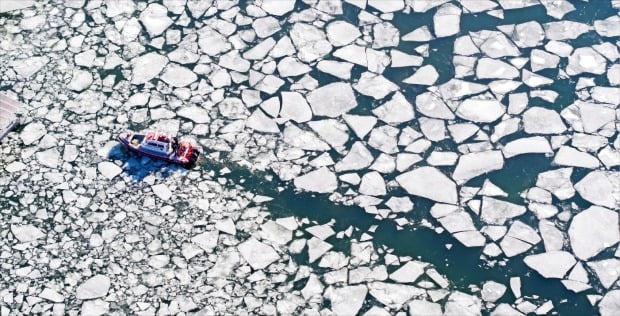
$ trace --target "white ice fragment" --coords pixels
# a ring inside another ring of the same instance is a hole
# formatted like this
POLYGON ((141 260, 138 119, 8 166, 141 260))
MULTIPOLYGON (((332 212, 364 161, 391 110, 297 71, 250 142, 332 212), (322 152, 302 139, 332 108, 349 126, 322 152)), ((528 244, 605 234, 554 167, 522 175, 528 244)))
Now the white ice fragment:
POLYGON ((431 302, 424 300, 419 299, 415 299, 410 301, 408 305, 409 309, 409 316, 439 316, 443 315, 442 308, 440 304, 431 302))
POLYGON ((559 134, 565 131, 566 127, 563 122, 559 114, 553 110, 540 107, 532 107, 523 114, 523 123, 525 132, 529 134, 559 134))
POLYGON ((402 93, 396 92, 389 101, 374 109, 373 109, 372 113, 376 116, 381 120, 389 124, 395 125, 412 120, 415 116, 413 108, 402 93))
POLYGON ((391 62, 390 66, 394 68, 401 67, 417 66, 421 66, 424 60, 422 57, 408 54, 396 49, 392 49, 390 52, 391 62))
POLYGON ((362 176, 359 191, 361 194, 375 196, 381 196, 386 194, 385 182, 381 174, 375 171, 372 171, 367 173, 362 176))
POLYGON ((568 64, 566 68, 567 74, 572 76, 584 73, 601 74, 605 73, 607 63, 606 59, 593 49, 589 47, 581 47, 583 48, 578 48, 569 56, 568 60, 568 64))
POLYGON ((105 296, 108 292, 110 288, 111 283, 110 278, 104 275, 99 274, 92 277, 85 281, 77 287, 75 297, 82 300, 97 298, 105 296))
POLYGON ((476 66, 476 76, 480 79, 492 79, 496 78, 503 79, 510 79, 515 78, 519 76, 519 72, 516 68, 509 64, 499 60, 488 58, 481 58, 478 62, 476 66))
POLYGON ((270 14, 277 16, 281 16, 293 10, 295 5, 296 0, 263 0, 261 6, 264 11, 270 14))
POLYGON ((504 165, 504 158, 500 150, 491 150, 489 151, 477 152, 466 154, 461 156, 455 169, 452 176, 453 179, 458 182, 465 182, 470 179, 489 172, 492 171, 501 169, 504 165))
POLYGON ((360 93, 364 95, 370 96, 377 100, 385 98, 388 94, 394 91, 398 91, 398 86, 381 75, 368 72, 364 72, 361 76, 357 83, 353 84, 353 88, 360 93))
POLYGON ((461 9, 453 4, 445 4, 440 7, 435 13, 433 17, 434 32, 437 37, 444 37, 451 36, 456 34, 460 31, 460 27, 461 9))
POLYGON ((487 302, 494 302, 501 298, 504 294, 507 288, 506 286, 500 283, 493 281, 488 281, 483 284, 481 293, 482 299, 487 302))
POLYGON ((383 13, 387 13, 394 12, 402 10, 405 6, 405 4, 403 0, 393 0, 389 1, 381 0, 368 0, 368 5, 378 10, 383 13))
POLYGON ((326 29, 327 37, 331 44, 337 47, 348 45, 360 36, 361 36, 361 32, 359 31, 358 27, 345 21, 337 20, 327 25, 326 29))
POLYGON ((45 56, 34 56, 36 57, 31 57, 24 59, 19 59, 11 61, 9 64, 17 74, 26 79, 30 77, 40 71, 45 65, 49 63, 50 59, 45 56))
POLYGON ((176 64, 169 64, 162 75, 161 78, 163 81, 174 87, 184 87, 194 82, 198 79, 197 75, 194 72, 187 68, 176 64))
POLYGON ((543 25, 545 32, 546 37, 551 40, 557 40, 559 41, 569 39, 575 39, 581 35, 591 30, 593 28, 586 24, 567 20, 566 21, 548 22, 543 25))
POLYGON ((320 193, 326 193, 333 192, 338 186, 338 182, 336 177, 334 173, 330 171, 325 167, 310 172, 298 177, 294 179, 294 183, 295 187, 302 190, 320 193))
POLYGON ((345 121, 351 128, 360 139, 363 139, 372 129, 377 122, 377 118, 373 116, 349 115, 342 115, 345 121))
POLYGON ((512 141, 508 143, 502 148, 502 152, 506 158, 510 158, 519 155, 533 153, 552 153, 553 151, 548 141, 545 137, 539 136, 530 137, 520 138, 512 141))
POLYGON ((605 249, 614 245, 620 241, 620 230, 618 216, 617 212, 598 206, 592 206, 574 216, 568 230, 572 250, 576 257, 584 261, 596 255, 605 249))
POLYGON ((529 267, 535 270, 545 278, 556 278, 560 279, 564 277, 571 267, 572 268, 576 262, 575 258, 570 253, 563 251, 551 251, 527 256, 524 259, 525 264, 529 267))
POLYGON ((132 73, 131 84, 142 84, 147 82, 158 75, 164 67, 168 62, 167 58, 154 52, 152 52, 135 58, 131 61, 132 67, 132 73))
POLYGON ((139 16, 140 21, 144 26, 151 37, 155 37, 163 33, 173 22, 167 15, 169 10, 164 6, 156 3, 151 3, 139 16))
POLYGON ((419 112, 427 116, 434 118, 451 120, 454 119, 454 115, 452 112, 444 102, 444 101, 435 94, 431 92, 426 92, 416 96, 416 107, 419 112))
POLYGON ((444 316, 470 316, 481 315, 482 304, 479 298, 473 295, 469 295, 459 291, 455 291, 451 293, 445 306, 444 316))
POLYGON ((337 287, 330 287, 325 291, 324 296, 326 298, 330 301, 331 307, 331 311, 336 315, 345 315, 349 314, 354 315, 358 313, 364 302, 368 292, 366 285, 356 285, 354 286, 348 286, 336 288, 337 287))
POLYGON ((24 243, 29 242, 45 237, 45 234, 41 230, 34 226, 30 224, 21 225, 17 225, 13 224, 11 227, 11 232, 16 239, 20 242, 24 243))
POLYGON ((272 247, 261 242, 252 237, 244 242, 238 245, 237 248, 242 257, 246 260, 251 267, 256 270, 264 269, 272 263, 281 258, 278 254, 272 247))
POLYGON ((251 128, 257 131, 267 133, 279 133, 280 131, 277 124, 273 119, 269 117, 260 109, 256 109, 248 118, 246 121, 246 126, 251 128))
POLYGON ((469 98, 460 103, 456 111, 456 115, 464 119, 479 123, 489 123, 497 120, 505 113, 506 107, 498 101, 493 99, 487 100, 469 98))
POLYGON ((97 166, 98 170, 103 176, 109 180, 111 180, 122 172, 122 168, 121 168, 115 164, 109 161, 102 161, 104 162, 100 162, 97 166))
POLYGON ((310 62, 320 58, 331 52, 332 46, 326 37, 325 33, 313 25, 302 23, 295 23, 291 29, 289 34, 293 43, 297 49, 297 55, 300 60, 304 62, 310 62))
POLYGON ((439 75, 435 67, 429 64, 421 67, 412 75, 404 79, 403 83, 419 85, 423 85, 430 86, 436 82, 439 77, 439 75))
POLYGON ((600 171, 596 170, 589 173, 578 182, 575 184, 575 188, 584 199, 594 204, 614 209, 620 209, 620 196, 619 189, 617 184, 620 183, 620 172, 606 171, 600 171))
POLYGON ((25 145, 30 145, 37 141, 42 137, 47 134, 46 126, 38 122, 32 122, 25 126, 20 133, 20 137, 25 145))
POLYGON ((516 217, 525 213, 527 209, 523 206, 489 197, 486 196, 482 198, 482 203, 480 216, 481 220, 489 224, 502 225, 509 219, 516 217))
POLYGON ((410 194, 430 199, 439 202, 453 204, 457 204, 457 197, 456 184, 440 171, 433 167, 421 167, 402 174, 396 177, 397 182, 410 194), (442 188, 441 190, 437 190, 436 188, 442 188))
POLYGON ((301 62, 295 58, 287 56, 278 62, 277 68, 279 73, 282 77, 286 77, 299 76, 309 72, 312 70, 309 66, 301 62))
POLYGON ((311 107, 314 114, 320 116, 337 117, 347 112, 358 105, 350 84, 342 82, 336 82, 321 87, 309 93, 307 99, 311 107))
POLYGON ((312 112, 309 105, 306 100, 300 93, 296 92, 281 92, 282 102, 280 113, 280 116, 285 119, 289 119, 299 123, 309 121, 312 117, 312 112))
POLYGON ((595 157, 585 152, 580 151, 570 146, 562 146, 557 152, 553 160, 553 164, 561 166, 568 166, 588 168, 592 169, 600 167, 600 161, 595 157))
POLYGON ((71 82, 66 86, 73 91, 80 92, 88 88, 93 82, 93 78, 90 72, 83 70, 75 69, 73 75, 71 82))
POLYGON ((172 193, 169 189, 165 184, 159 184, 151 186, 151 188, 154 194, 162 200, 166 201, 172 197, 172 193))

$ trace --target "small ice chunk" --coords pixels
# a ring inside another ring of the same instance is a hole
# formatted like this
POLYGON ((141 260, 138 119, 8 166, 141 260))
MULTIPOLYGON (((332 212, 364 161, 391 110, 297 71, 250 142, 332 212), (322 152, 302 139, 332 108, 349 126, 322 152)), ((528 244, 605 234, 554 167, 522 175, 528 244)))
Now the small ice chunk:
POLYGON ((518 24, 515 27, 514 32, 512 36, 515 44, 520 47, 524 48, 540 46, 545 37, 545 33, 542 27, 538 22, 534 21, 529 21, 529 22, 518 24))
POLYGON ((545 34, 548 39, 553 40, 557 40, 559 41, 569 39, 575 39, 581 35, 591 30, 593 28, 586 24, 567 20, 565 21, 549 22, 544 24, 545 34))
POLYGON ((373 41, 372 48, 377 49, 389 47, 395 47, 399 45, 400 39, 400 33, 398 29, 391 23, 387 22, 379 23, 373 26, 373 41))
POLYGON ((311 107, 314 114, 320 116, 337 117, 347 112, 357 106, 357 102, 350 84, 342 82, 335 82, 318 88, 308 94, 307 99, 311 107))
POLYGON ((154 194, 162 200, 166 201, 172 197, 172 193, 168 187, 164 184, 159 184, 151 186, 151 188, 154 194))
POLYGON ((444 101, 435 94, 431 92, 426 92, 416 96, 416 107, 419 112, 427 116, 434 118, 451 120, 455 118, 454 114, 452 112, 444 102, 444 101))
POLYGON ((296 0, 263 0, 261 4, 261 8, 266 12, 273 15, 277 16, 281 16, 293 10, 294 9, 296 0))
POLYGON ((433 39, 435 39, 434 38, 428 27, 429 26, 424 25, 404 35, 403 34, 402 41, 423 42, 429 41, 433 39))
POLYGON ((374 109, 373 109, 372 113, 376 116, 381 120, 389 124, 395 125, 412 120, 415 116, 413 108, 402 93, 396 92, 389 101, 374 109))
POLYGON ((104 162, 100 162, 97 166, 98 171, 106 178, 109 180, 111 180, 122 172, 122 168, 121 168, 112 162, 108 161, 102 161, 104 162))
POLYGON ((368 72, 364 72, 359 79, 358 82, 353 85, 353 88, 360 93, 364 95, 370 96, 377 100, 385 98, 388 94, 394 91, 398 91, 398 86, 381 75, 368 72))
POLYGON ((29 242, 45 237, 45 234, 41 230, 34 226, 30 224, 23 225, 11 225, 11 232, 16 239, 20 242, 24 243, 29 242))
POLYGON ((500 283, 493 281, 488 281, 483 284, 481 293, 482 299, 487 302, 494 302, 501 298, 504 294, 507 288, 506 286, 500 283))
POLYGON ((332 75, 341 79, 348 80, 351 78, 351 71, 354 65, 354 64, 347 62, 342 62, 331 60, 322 60, 317 63, 317 69, 321 71, 332 75))
POLYGON ((332 50, 332 46, 326 37, 325 33, 313 25, 302 23, 295 23, 291 29, 289 34, 293 43, 297 49, 297 55, 300 60, 304 62, 311 62, 320 58, 328 54, 332 50))
POLYGON ((396 181, 410 194, 430 199, 439 202, 453 204, 457 204, 457 197, 456 184, 435 167, 421 167, 402 174, 396 177, 396 181), (438 190, 435 188, 442 188, 442 190, 438 190))
POLYGON ((533 269, 546 278, 555 278, 560 279, 564 277, 571 267, 572 268, 576 262, 575 258, 570 253, 563 251, 551 251, 538 254, 526 256, 524 259, 525 264, 529 267, 533 269))
POLYGON ((411 300, 408 305, 409 307, 409 316, 439 316, 443 315, 442 308, 440 304, 418 299, 411 300))
POLYGON ((334 166, 336 171, 338 172, 354 170, 360 170, 370 166, 374 158, 370 152, 362 142, 358 141, 351 146, 351 148, 348 153, 339 161, 334 166))
POLYGON ((390 1, 380 0, 368 0, 368 5, 378 10, 383 13, 387 13, 399 11, 405 8, 405 2, 402 0, 394 0, 390 1))
POLYGON ((489 224, 502 225, 509 219, 516 217, 525 213, 527 209, 523 206, 489 197, 486 196, 482 198, 481 214, 480 214, 481 220, 489 224))
POLYGON ((277 252, 270 246, 259 241, 254 238, 251 238, 246 241, 238 245, 237 248, 242 257, 246 260, 251 267, 256 270, 264 269, 272 263, 280 258, 277 252))
POLYGON ((421 67, 411 76, 404 79, 403 83, 419 85, 423 85, 430 86, 436 82, 439 77, 437 70, 433 66, 429 64, 421 67))
POLYGON ((504 165, 504 158, 500 150, 492 150, 490 151, 477 152, 466 154, 461 156, 455 169, 452 176, 453 179, 458 182, 465 182, 470 179, 489 172, 492 171, 501 169, 504 165))
POLYGON ((246 126, 251 128, 257 131, 267 133, 279 133, 280 131, 277 124, 273 119, 269 117, 261 110, 257 109, 248 118, 246 122, 246 126))
POLYGON ((461 9, 453 4, 449 3, 441 6, 436 12, 433 17, 434 30, 436 37, 444 37, 451 36, 457 34, 460 30, 461 9))
POLYGON ((620 209, 620 196, 619 189, 617 184, 620 183, 620 172, 606 171, 600 171, 596 170, 589 173, 578 182, 575 184, 575 188, 582 198, 594 204, 614 209, 620 209))
POLYGON ((563 132, 567 129, 559 114, 556 111, 539 107, 532 107, 523 114, 523 123, 525 132, 529 134, 559 134, 563 132))
POLYGON ((607 248, 613 246, 620 241, 620 230, 618 216, 617 212, 598 206, 592 206, 574 216, 568 230, 572 250, 576 257, 584 261, 596 255, 607 248))
POLYGON ((482 304, 479 298, 473 295, 469 295, 459 291, 455 291, 450 294, 445 305, 445 309, 444 316, 470 316, 481 315, 482 304))
POLYGON ((48 133, 44 124, 37 122, 32 122, 25 126, 20 133, 20 137, 25 145, 30 145, 36 142, 42 137, 48 133))
POLYGON ((480 79, 492 79, 496 78, 503 79, 510 79, 515 78, 519 76, 519 72, 516 68, 509 64, 502 61, 490 58, 481 58, 478 62, 476 66, 476 76, 480 79))
POLYGON ((587 168, 591 169, 598 168, 600 164, 599 160, 595 157, 585 152, 580 151, 572 147, 568 146, 562 146, 557 152, 553 161, 553 164, 561 166, 569 166, 587 168))
POLYGON ((164 56, 158 54, 154 52, 152 52, 135 58, 131 61, 132 67, 132 74, 131 83, 136 85, 145 83, 149 81, 155 77, 163 70, 164 66, 168 63, 168 59, 164 56))
POLYGON ((337 288, 335 287, 330 287, 325 291, 324 296, 326 298, 330 301, 331 307, 331 311, 336 315, 356 315, 362 306, 364 302, 368 292, 366 285, 356 285, 354 286, 346 286, 337 288))
POLYGON ((423 57, 408 54, 396 49, 392 49, 390 52, 391 65, 390 66, 394 68, 401 67, 417 66, 421 66, 423 62, 423 57))
POLYGON ((506 144, 502 150, 503 153, 506 158, 510 158, 519 155, 533 153, 554 153, 548 141, 545 137, 539 136, 530 137, 520 138, 512 141, 506 144))
POLYGON ((194 72, 187 68, 179 65, 173 64, 169 64, 162 75, 161 78, 163 81, 174 87, 184 87, 194 82, 198 79, 197 75, 194 72))
POLYGON ((75 296, 78 299, 84 300, 102 297, 106 295, 110 288, 111 283, 110 278, 104 275, 99 274, 92 277, 85 281, 77 287, 75 296))
POLYGON ((164 6, 160 4, 155 3, 151 3, 139 16, 140 21, 147 31, 151 37, 155 37, 163 33, 174 21, 168 17, 168 9, 164 6))
POLYGON ((310 172, 298 177, 294 179, 294 184, 297 188, 302 190, 320 193, 329 193, 334 191, 338 186, 338 182, 336 177, 334 173, 330 171, 325 167, 310 172))
POLYGON ((487 100, 469 98, 460 103, 456 111, 456 115, 467 120, 479 123, 488 123, 493 122, 500 118, 506 112, 506 107, 498 101, 493 99, 487 100))
POLYGON ((73 91, 80 92, 88 88, 92 84, 93 80, 92 74, 88 71, 76 69, 73 73, 73 77, 67 87, 73 91))
POLYGON ((280 112, 280 116, 285 119, 289 119, 299 123, 308 121, 312 119, 312 111, 310 108, 310 106, 306 100, 300 93, 296 92, 281 92, 282 104, 280 112))
POLYGON ((593 49, 589 47, 582 47, 577 49, 568 57, 568 64, 566 68, 566 73, 572 76, 584 73, 601 74, 605 73, 607 63, 606 59, 593 49))
POLYGON ((351 128, 360 139, 363 139, 372 129, 377 122, 377 118, 373 116, 349 115, 342 115, 345 121, 351 128))

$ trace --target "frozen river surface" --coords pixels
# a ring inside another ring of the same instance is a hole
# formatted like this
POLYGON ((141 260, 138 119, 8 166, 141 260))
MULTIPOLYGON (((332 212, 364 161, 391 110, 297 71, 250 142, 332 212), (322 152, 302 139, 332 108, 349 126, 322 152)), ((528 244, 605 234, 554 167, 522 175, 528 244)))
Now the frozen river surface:
POLYGON ((253 315, 499 315, 554 314, 567 315, 620 315, 620 232, 618 214, 620 207, 620 52, 619 0, 564 1, 546 0, 261 0, 254 1, 192 0, 133 1, 129 0, 0 0, 0 92, 25 104, 20 127, 0 144, 0 315, 40 314, 51 315, 253 315), (157 129, 198 140, 206 153, 194 168, 186 169, 139 157, 122 149, 114 138, 127 130, 157 129))

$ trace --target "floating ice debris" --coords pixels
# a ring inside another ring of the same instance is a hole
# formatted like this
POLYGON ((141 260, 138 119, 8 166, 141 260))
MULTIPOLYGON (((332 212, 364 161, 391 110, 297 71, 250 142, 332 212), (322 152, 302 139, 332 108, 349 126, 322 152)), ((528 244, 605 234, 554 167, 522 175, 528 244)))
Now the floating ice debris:
POLYGON ((93 80, 93 78, 90 72, 82 70, 75 70, 73 74, 73 76, 70 83, 68 84, 68 88, 77 92, 80 92, 86 89, 92 84, 93 80))
POLYGON ((557 40, 559 41, 569 39, 575 39, 581 35, 591 30, 592 28, 585 24, 577 22, 571 21, 560 21, 556 22, 550 22, 543 25, 545 32, 546 37, 551 40, 557 40))
POLYGON ((115 164, 111 162, 107 161, 103 161, 105 162, 100 162, 97 167, 98 167, 98 171, 106 178, 110 180, 117 176, 118 175, 122 172, 122 169, 115 164))
POLYGON ((360 93, 364 95, 370 96, 377 100, 385 98, 388 94, 394 91, 398 90, 398 86, 387 79, 383 76, 378 74, 374 74, 370 72, 364 72, 357 83, 353 85, 353 88, 360 93))
POLYGON ((456 111, 456 115, 464 119, 480 123, 487 123, 492 122, 500 118, 506 112, 506 107, 496 100, 486 100, 469 98, 463 101, 458 107, 456 111))
POLYGON ((587 153, 580 151, 569 146, 562 146, 557 152, 554 158, 553 163, 560 166, 570 166, 588 168, 592 169, 597 168, 600 166, 599 160, 593 156, 587 153))
POLYGON ((273 248, 253 238, 251 238, 237 246, 240 253, 253 269, 262 269, 268 266, 273 262, 279 259, 280 257, 273 248))
POLYGON ((161 77, 162 80, 167 83, 174 87, 184 87, 194 82, 198 79, 197 75, 189 69, 185 67, 173 64, 169 64, 164 71, 161 77))
POLYGON ((501 151, 494 150, 492 151, 486 151, 466 154, 460 157, 452 176, 453 179, 458 182, 464 182, 470 179, 489 172, 492 171, 501 169, 504 164, 504 158, 501 151))
POLYGON ((297 188, 308 191, 320 193, 325 193, 332 192, 337 189, 338 183, 335 174, 330 171, 325 167, 310 172, 298 177, 294 179, 294 184, 297 188))
POLYGON ((281 16, 293 10, 295 5, 296 0, 263 0, 261 6, 263 10, 268 13, 277 16, 281 16))
POLYGON ((277 124, 273 119, 269 117, 261 110, 257 108, 248 118, 246 122, 246 126, 260 132, 271 133, 279 133, 280 131, 277 124))
POLYGON ((389 124, 397 124, 409 121, 413 119, 415 115, 412 105, 410 104, 402 93, 396 92, 389 101, 374 109, 373 109, 372 113, 376 116, 381 120, 389 124))
POLYGON ((45 56, 39 56, 37 57, 31 57, 24 59, 14 60, 9 64, 17 74, 25 78, 28 78, 39 72, 45 65, 49 63, 50 59, 45 56))
POLYGON ((403 35, 402 39, 403 41, 424 42, 432 40, 434 38, 429 29, 428 30, 428 26, 424 25, 404 35, 403 35))
POLYGON ((576 262, 575 258, 570 253, 563 251, 550 251, 542 253, 526 256, 524 259, 525 264, 539 273, 546 278, 563 278, 569 270, 569 269, 573 267, 576 262))
POLYGON ((547 139, 541 136, 535 136, 533 137, 520 138, 506 144, 502 151, 504 157, 509 158, 519 155, 523 154, 534 153, 552 153, 553 151, 547 139))
POLYGON ((507 288, 506 286, 500 283, 493 281, 488 281, 483 284, 481 294, 483 300, 487 302, 494 302, 501 298, 504 294, 507 288))
POLYGON ((11 225, 11 232, 16 239, 20 242, 29 242, 45 237, 45 234, 38 228, 30 224, 21 225, 17 225, 13 224, 15 225, 11 225))
POLYGON ((396 49, 392 49, 390 52, 390 58, 391 62, 390 67, 396 68, 398 67, 421 66, 424 60, 422 57, 408 54, 396 49))
POLYGON ((304 62, 311 62, 324 56, 332 50, 332 46, 326 38, 326 34, 316 27, 305 23, 295 23, 291 29, 290 34, 291 39, 298 51, 297 55, 300 60, 304 62))
POLYGON ((572 220, 568 232, 570 237, 571 247, 575 256, 583 260, 586 260, 596 255, 605 249, 614 245, 620 240, 619 226, 618 221, 618 214, 611 210, 601 207, 593 206, 576 215, 572 220))
POLYGON ((155 77, 163 70, 164 66, 168 63, 168 59, 164 56, 158 54, 154 52, 145 54, 139 57, 134 58, 131 62, 133 68, 132 71, 132 75, 131 84, 141 84, 145 83, 149 81, 155 77))
POLYGON ((519 205, 509 202, 504 201, 490 197, 483 197, 482 201, 481 212, 480 214, 483 221, 490 224, 502 225, 509 219, 516 217, 525 213, 526 209, 524 206, 519 205))
POLYGON ((307 100, 311 107, 312 111, 315 115, 333 117, 339 116, 347 112, 356 106, 358 106, 350 84, 342 82, 336 82, 321 87, 313 91, 307 96, 307 100))
POLYGON ((421 167, 402 174, 396 177, 397 182, 410 194, 420 196, 438 202, 453 204, 457 204, 457 197, 456 184, 440 171, 436 168, 432 167, 421 167), (434 188, 442 188, 442 190, 437 190, 434 188))
POLYGON ((156 3, 151 3, 139 16, 141 22, 144 26, 151 37, 155 37, 163 33, 173 22, 167 15, 169 10, 164 6, 156 3))
POLYGON ((362 306, 368 292, 368 288, 364 285, 358 285, 354 286, 348 286, 336 288, 337 287, 330 287, 325 291, 324 296, 331 302, 331 311, 337 315, 352 314, 356 314, 362 306))
POLYGON ((479 298, 475 296, 466 294, 462 292, 456 291, 451 293, 446 304, 444 308, 444 316, 468 316, 481 315, 482 304, 479 298))
POLYGON ((412 316, 427 316, 431 315, 435 316, 442 315, 442 309, 440 304, 431 302, 424 300, 414 299, 408 303, 409 313, 412 316))
POLYGON ((154 194, 162 200, 166 201, 172 197, 172 193, 168 187, 164 184, 159 184, 151 186, 151 188, 154 194))
POLYGON ((566 127, 558 113, 552 110, 540 107, 530 107, 523 115, 523 123, 525 132, 531 134, 559 134, 565 131, 566 127))
POLYGON ((20 137, 25 145, 30 145, 34 143, 40 139, 48 133, 44 125, 38 122, 34 122, 25 126, 20 133, 20 137))
POLYGON ((614 209, 620 209, 620 194, 618 194, 618 189, 617 184, 620 180, 620 173, 611 171, 592 171, 575 184, 575 188, 579 193, 582 198, 594 204, 614 209))
POLYGON ((394 12, 402 10, 405 6, 405 2, 402 0, 387 1, 377 0, 368 0, 368 5, 384 13, 394 12))
POLYGON ((435 68, 431 65, 426 65, 421 67, 411 76, 404 79, 402 83, 421 85, 425 85, 429 86, 435 83, 439 77, 439 75, 435 68))
POLYGON ((384 22, 373 25, 373 38, 374 36, 372 47, 375 49, 390 47, 395 47, 399 45, 400 39, 400 33, 398 29, 392 24, 388 22, 384 22))
POLYGON ((106 296, 110 288, 111 282, 109 277, 104 275, 98 274, 86 280, 77 287, 75 297, 83 300, 97 298, 101 297, 106 296))
POLYGON ((436 37, 445 37, 454 35, 458 33, 460 29, 460 25, 461 9, 453 4, 445 4, 440 7, 436 12, 433 17, 434 30, 436 37))
POLYGON ((568 64, 566 68, 567 74, 572 76, 584 73, 601 74, 605 73, 607 64, 606 59, 593 49, 589 47, 584 47, 578 48, 568 57, 568 64))

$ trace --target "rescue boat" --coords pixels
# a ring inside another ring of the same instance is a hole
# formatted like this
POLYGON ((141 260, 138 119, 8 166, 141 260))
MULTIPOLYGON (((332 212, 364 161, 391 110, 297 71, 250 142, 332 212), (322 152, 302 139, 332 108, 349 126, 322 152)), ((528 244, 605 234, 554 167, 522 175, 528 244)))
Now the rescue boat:
POLYGON ((186 166, 192 166, 197 160, 201 153, 200 147, 195 141, 188 139, 179 141, 174 137, 168 134, 154 131, 149 131, 138 133, 129 131, 120 134, 117 140, 128 149, 138 154, 152 158, 186 166))

